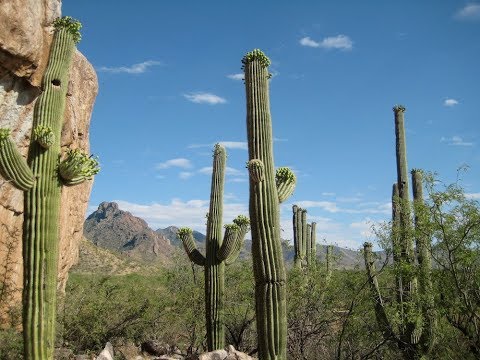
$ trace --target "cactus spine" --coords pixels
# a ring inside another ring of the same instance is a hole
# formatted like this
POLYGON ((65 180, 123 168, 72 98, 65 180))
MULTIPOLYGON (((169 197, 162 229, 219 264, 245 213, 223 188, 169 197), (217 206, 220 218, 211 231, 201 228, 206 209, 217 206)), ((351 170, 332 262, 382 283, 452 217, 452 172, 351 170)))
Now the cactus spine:
POLYGON ((392 199, 392 229, 391 233, 397 292, 396 300, 398 304, 396 317, 399 324, 394 328, 387 316, 376 276, 371 244, 364 243, 364 254, 367 273, 375 304, 376 317, 385 339, 395 341, 403 353, 404 359, 420 359, 429 353, 433 345, 435 337, 435 315, 430 271, 431 265, 428 235, 425 226, 425 218, 426 214, 422 196, 421 170, 412 170, 415 218, 415 231, 413 231, 408 189, 406 150, 404 123, 404 117, 405 107, 396 105, 393 109, 395 116, 397 183, 393 184, 392 199), (418 267, 415 265, 414 238, 416 238, 418 267), (417 274, 419 279, 419 284, 417 284, 417 274))
MULTIPOLYGON (((49 61, 41 83, 43 91, 35 103, 32 136, 28 157, 28 165, 5 135, 9 130, 4 129, 0 130, 0 165, 3 175, 17 187, 25 192, 24 202, 23 249, 24 267, 23 312, 24 358, 31 360, 53 359, 55 328, 56 300, 59 231, 58 222, 59 218, 61 189, 62 183, 73 185, 68 179, 64 179, 59 171, 61 164, 70 161, 71 157, 69 153, 60 165, 61 146, 60 142, 69 76, 69 70, 76 43, 80 40, 80 23, 69 17, 65 17, 54 22, 55 32, 51 47, 49 61)), ((72 169, 71 173, 75 178, 75 183, 80 183, 98 172, 98 161, 83 155, 76 165, 82 168, 72 169)))
POLYGON ((249 220, 243 216, 238 216, 232 224, 225 225, 225 234, 222 239, 222 227, 223 205, 224 186, 226 162, 226 152, 223 146, 216 143, 213 158, 213 166, 209 213, 207 217, 206 250, 205 257, 196 249, 192 230, 188 228, 179 228, 178 235, 183 243, 186 252, 192 262, 197 265, 205 267, 205 309, 207 336, 207 345, 208 351, 224 348, 224 278, 225 264, 233 262, 239 254, 242 246, 244 237, 248 230, 249 220))
POLYGON ((280 196, 277 189, 283 189, 286 184, 292 192, 296 182, 295 176, 291 170, 284 168, 284 172, 281 177, 276 176, 274 168, 272 127, 269 100, 268 68, 270 61, 260 50, 256 49, 244 55, 242 60, 245 77, 247 112, 247 129, 249 154, 250 192, 249 210, 251 219, 252 247, 252 255, 255 279, 256 317, 259 359, 266 360, 286 360, 286 340, 287 336, 286 315, 286 277, 281 247, 279 203, 285 200, 286 196, 280 196), (258 167, 262 168, 262 178, 257 176, 258 167))

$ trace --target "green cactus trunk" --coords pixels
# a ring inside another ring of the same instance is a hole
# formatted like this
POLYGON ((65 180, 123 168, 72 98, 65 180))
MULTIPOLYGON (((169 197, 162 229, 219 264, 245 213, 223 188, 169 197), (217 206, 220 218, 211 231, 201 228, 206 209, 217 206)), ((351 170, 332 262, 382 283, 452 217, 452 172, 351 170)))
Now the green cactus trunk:
POLYGON ((50 128, 56 141, 46 150, 37 142, 31 144, 29 154, 29 164, 37 181, 25 195, 24 206, 23 250, 24 264, 24 290, 23 294, 24 310, 23 327, 24 331, 25 353, 27 359, 53 359, 55 328, 56 298, 59 232, 58 226, 60 205, 61 185, 57 170, 59 161, 61 146, 60 142, 68 83, 69 69, 75 49, 75 45, 71 33, 64 29, 60 29, 54 34, 49 61, 42 83, 43 92, 38 99, 34 111, 34 126, 44 126, 50 128))
POLYGON ((399 195, 397 209, 400 213, 398 224, 398 240, 400 244, 400 267, 397 267, 400 271, 401 280, 400 281, 402 287, 399 292, 402 299, 401 304, 405 317, 404 326, 401 332, 401 337, 405 344, 414 344, 418 341, 416 333, 417 321, 415 314, 415 300, 417 281, 413 270, 415 259, 413 240, 413 230, 411 220, 408 179, 408 173, 404 124, 404 116, 405 108, 402 106, 394 106, 394 112, 396 144, 397 182, 399 195))
POLYGON ((280 235, 279 197, 278 197, 273 156, 272 125, 270 115, 268 73, 269 60, 260 50, 254 50, 243 58, 245 77, 247 108, 247 126, 249 157, 249 164, 256 164, 249 167, 250 171, 250 194, 249 209, 251 222, 252 244, 252 253, 255 281, 256 313, 259 359, 266 360, 286 360, 286 350, 287 327, 286 318, 286 277, 283 259, 280 235), (253 176, 253 169, 263 168, 263 177, 253 176))
POLYGON ((234 224, 225 225, 225 233, 222 239, 222 223, 224 187, 226 163, 226 152, 223 146, 216 144, 214 151, 209 213, 207 215, 206 252, 205 258, 196 248, 191 228, 179 228, 178 235, 183 243, 186 253, 194 264, 204 267, 205 283, 205 312, 207 336, 207 350, 212 351, 224 348, 225 335, 224 324, 224 280, 225 266, 234 262, 242 249, 244 237, 248 231, 249 220, 244 216, 240 215, 234 220, 234 224))
POLYGON ((414 203, 415 225, 417 256, 419 269, 418 270, 419 290, 422 310, 423 320, 425 324, 420 340, 420 346, 423 353, 429 353, 433 347, 436 339, 436 313, 434 301, 434 295, 431 274, 431 243, 426 224, 428 220, 428 210, 423 200, 422 177, 422 171, 415 169, 411 171, 412 177, 412 183, 414 203))
POLYGON ((311 266, 315 266, 316 264, 316 223, 314 222, 312 222, 310 226, 310 232, 311 260, 311 266))
POLYGON ((215 149, 213 164, 210 204, 207 225, 206 241, 205 272, 205 306, 207 337, 207 346, 209 351, 224 348, 224 307, 223 303, 224 285, 224 278, 225 264, 217 258, 217 254, 222 244, 223 201, 226 158, 226 154, 223 148, 219 147, 215 149))
POLYGON ((306 242, 307 246, 306 247, 306 251, 307 267, 310 267, 312 263, 312 249, 311 230, 311 224, 306 224, 306 242))
POLYGON ((297 205, 293 205, 292 209, 293 213, 293 226, 294 248, 295 253, 294 258, 294 266, 297 268, 301 268, 302 259, 301 258, 302 245, 301 238, 301 227, 300 218, 299 214, 301 210, 297 205))
POLYGON ((69 76, 69 69, 75 49, 75 43, 79 41, 81 24, 68 16, 54 21, 55 32, 51 47, 49 61, 41 83, 43 91, 35 105, 31 141, 27 163, 9 137, 10 129, 0 129, 0 171, 4 177, 24 193, 23 253, 24 275, 23 298, 23 318, 24 358, 30 360, 44 360, 53 359, 55 331, 56 297, 58 257, 60 200, 62 183, 69 185, 79 184, 99 172, 98 161, 79 150, 68 150, 66 158, 60 162, 61 148, 61 136, 69 76), (69 177, 65 178, 64 173, 68 173, 69 177))

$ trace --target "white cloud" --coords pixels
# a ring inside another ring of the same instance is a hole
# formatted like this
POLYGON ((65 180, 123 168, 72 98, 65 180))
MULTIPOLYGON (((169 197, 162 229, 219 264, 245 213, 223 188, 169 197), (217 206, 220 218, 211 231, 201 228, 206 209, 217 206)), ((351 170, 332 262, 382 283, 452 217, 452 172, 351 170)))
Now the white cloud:
POLYGON ((150 60, 144 62, 131 65, 131 66, 108 67, 103 66, 99 68, 97 68, 97 71, 102 72, 119 73, 138 74, 143 73, 147 71, 149 67, 153 66, 162 65, 162 63, 158 61, 150 60))
POLYGON ((242 73, 238 73, 236 74, 231 74, 227 75, 227 78, 234 80, 243 80, 244 78, 244 74, 242 73))
MULTIPOLYGON (((248 146, 247 142, 229 141, 219 141, 218 143, 222 145, 227 149, 238 149, 247 150, 248 146)), ((187 147, 190 148, 200 148, 207 147, 212 148, 215 146, 215 142, 210 144, 192 144, 187 147)))
POLYGON ((248 148, 248 146, 247 142, 242 142, 226 141, 222 141, 219 143, 225 147, 225 148, 230 149, 238 149, 247 150, 248 148))
POLYGON ((472 142, 468 142, 466 141, 461 137, 457 135, 456 135, 449 138, 443 137, 439 140, 442 142, 444 142, 448 144, 448 145, 457 146, 472 146, 475 144, 472 142))
MULTIPOLYGON (((120 209, 131 212, 135 216, 139 217, 145 220, 151 228, 155 229, 167 227, 173 225, 180 227, 186 226, 198 231, 205 233, 205 215, 209 210, 209 200, 194 200, 184 201, 177 199, 172 199, 170 203, 166 204, 155 203, 146 205, 144 204, 138 204, 120 200, 113 200, 118 204, 120 209)), ((248 216, 248 208, 246 204, 238 203, 226 203, 223 210, 224 223, 231 222, 237 216, 241 214, 248 216)))
POLYGON ((366 207, 361 203, 356 204, 357 208, 343 208, 338 206, 336 202, 328 201, 299 201, 295 203, 302 208, 310 209, 308 208, 319 208, 326 211, 330 213, 360 214, 391 214, 391 203, 378 203, 377 205, 373 206, 366 207))
POLYGON ((309 37, 305 37, 300 40, 300 44, 303 46, 312 47, 320 47, 320 43, 317 42, 313 40, 309 37))
POLYGON ((227 181, 232 182, 241 183, 246 182, 249 180, 245 178, 233 178, 227 181))
POLYGON ((449 98, 444 101, 444 106, 451 107, 452 107, 458 104, 459 102, 457 100, 449 98))
POLYGON ((156 169, 166 169, 172 167, 177 167, 187 169, 192 167, 190 160, 183 158, 174 158, 176 159, 171 159, 164 162, 156 165, 156 169))
POLYGON ((338 36, 328 37, 324 38, 321 42, 317 42, 309 37, 304 37, 298 42, 303 46, 318 48, 332 49, 351 50, 353 47, 353 42, 348 36, 344 35, 336 35, 338 36))
POLYGON ((466 193, 465 196, 467 199, 480 200, 480 193, 466 193))
POLYGON ((179 174, 179 178, 185 180, 193 176, 194 174, 191 172, 180 172, 179 174))
POLYGON ((201 92, 195 92, 197 93, 192 93, 184 94, 183 96, 188 100, 194 103, 204 104, 208 104, 213 105, 227 103, 226 99, 223 98, 211 93, 201 92))
POLYGON ((350 223, 349 227, 354 230, 358 232, 360 236, 366 240, 371 241, 375 238, 375 235, 372 228, 373 223, 372 219, 371 219, 367 217, 363 221, 355 222, 350 223))
POLYGON ((456 18, 460 20, 476 20, 480 19, 480 4, 473 3, 469 3, 464 7, 456 12, 455 17, 456 18))
POLYGON ((480 200, 480 193, 466 193, 465 196, 467 199, 480 200))
POLYGON ((333 192, 324 192, 320 195, 325 196, 334 196, 337 195, 333 192))

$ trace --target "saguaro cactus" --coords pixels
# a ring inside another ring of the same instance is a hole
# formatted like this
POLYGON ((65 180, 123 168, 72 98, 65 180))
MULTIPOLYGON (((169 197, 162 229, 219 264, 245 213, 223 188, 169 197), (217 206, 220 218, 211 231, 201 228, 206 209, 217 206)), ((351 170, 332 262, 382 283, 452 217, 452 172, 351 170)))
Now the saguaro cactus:
POLYGON ((256 315, 259 357, 263 360, 286 360, 286 278, 281 246, 280 229, 279 203, 283 201, 293 192, 296 182, 295 176, 289 168, 279 168, 275 174, 273 154, 273 141, 269 99, 269 77, 268 68, 270 61, 261 50, 255 49, 244 56, 242 60, 245 77, 247 112, 247 129, 249 154, 250 192, 249 210, 251 222, 252 242, 252 255, 255 279, 256 315))
POLYGON ((224 348, 224 278, 225 264, 231 263, 238 257, 246 234, 248 230, 249 220, 244 216, 238 216, 231 224, 225 225, 225 233, 222 240, 222 226, 224 186, 226 162, 226 152, 223 146, 216 144, 214 151, 210 204, 207 222, 206 245, 206 255, 204 256, 196 249, 193 237, 193 231, 189 228, 179 228, 178 235, 183 243, 186 252, 192 262, 197 265, 205 267, 205 308, 208 351, 224 348))
POLYGON ((380 292, 376 275, 371 244, 365 243, 364 248, 365 264, 375 303, 375 311, 378 322, 386 339, 395 341, 402 352, 405 359, 419 359, 428 354, 433 345, 435 337, 435 316, 430 273, 431 267, 428 236, 424 224, 425 210, 422 197, 421 172, 417 170, 412 171, 415 217, 415 232, 413 231, 408 189, 406 150, 404 124, 404 115, 405 107, 397 105, 393 108, 395 115, 396 148, 397 170, 397 183, 393 185, 392 198, 392 229, 391 233, 397 292, 397 311, 395 315, 397 326, 388 318, 380 292), (416 237, 418 256, 418 266, 415 266, 414 237, 416 237), (417 273, 420 280, 420 288, 417 284, 417 273))
POLYGON ((298 268, 306 268, 315 265, 316 259, 316 223, 307 224, 307 210, 301 208, 296 205, 292 205, 293 217, 294 248, 295 251, 294 266, 298 268))
POLYGON ((80 40, 80 23, 69 17, 65 17, 54 21, 55 32, 51 47, 49 61, 42 82, 42 93, 35 104, 32 137, 28 157, 29 167, 8 136, 9 129, 0 129, 0 166, 3 175, 17 187, 25 192, 24 204, 23 248, 24 268, 23 313, 24 357, 30 360, 37 360, 53 359, 55 326, 57 274, 58 258, 60 194, 62 184, 73 185, 90 178, 99 171, 97 161, 77 150, 68 151, 63 161, 59 162, 61 155, 60 141, 69 76, 69 70, 76 43, 80 40))

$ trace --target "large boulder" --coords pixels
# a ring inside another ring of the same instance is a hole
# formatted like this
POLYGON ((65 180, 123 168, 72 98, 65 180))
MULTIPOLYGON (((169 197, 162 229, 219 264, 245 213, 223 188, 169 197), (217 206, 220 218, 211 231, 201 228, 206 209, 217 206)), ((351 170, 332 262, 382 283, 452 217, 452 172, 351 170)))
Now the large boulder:
POLYGON ((231 344, 224 349, 214 351, 205 353, 199 355, 199 360, 253 360, 255 359, 246 354, 236 350, 231 344))
MULTIPOLYGON (((48 59, 53 30, 52 21, 60 15, 61 2, 57 0, 0 0, 0 75, 0 128, 11 128, 12 136, 22 154, 26 157, 30 141, 32 126, 34 104, 40 93, 40 84, 48 59)), ((0 325, 6 315, 6 311, 13 305, 20 303, 23 283, 22 235, 23 213, 23 192, 15 188, 0 176, 0 285, 3 289, 0 293, 0 325)), ((89 125, 93 106, 98 90, 98 81, 93 67, 80 52, 76 51, 70 71, 70 82, 66 105, 65 119, 61 142, 63 149, 70 147, 89 151, 89 125)), ((69 269, 77 261, 79 244, 82 237, 83 223, 92 185, 92 180, 76 186, 63 187, 61 200, 59 277, 58 290, 64 291, 69 269)))

